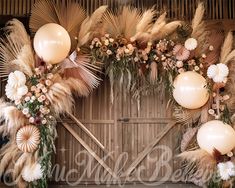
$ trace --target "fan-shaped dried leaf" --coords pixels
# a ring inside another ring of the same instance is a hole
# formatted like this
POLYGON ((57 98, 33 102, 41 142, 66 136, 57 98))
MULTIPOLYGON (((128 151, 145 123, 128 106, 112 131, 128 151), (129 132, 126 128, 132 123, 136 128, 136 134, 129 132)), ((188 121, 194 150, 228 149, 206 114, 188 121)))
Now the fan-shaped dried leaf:
POLYGON ((32 75, 32 69, 34 66, 35 61, 34 60, 34 56, 32 48, 30 39, 22 23, 15 19, 11 20, 11 22, 10 20, 5 28, 5 37, 0 39, 0 77, 7 77, 11 71, 19 70, 30 76, 32 75))

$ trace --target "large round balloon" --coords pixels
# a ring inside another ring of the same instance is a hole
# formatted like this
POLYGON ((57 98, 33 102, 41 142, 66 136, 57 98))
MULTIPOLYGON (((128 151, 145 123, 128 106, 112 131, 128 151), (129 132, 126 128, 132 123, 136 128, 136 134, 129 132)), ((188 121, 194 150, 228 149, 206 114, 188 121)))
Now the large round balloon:
POLYGON ((212 120, 202 125, 197 134, 197 141, 201 149, 203 149, 212 154, 214 149, 215 149, 222 153, 222 154, 226 154, 230 152, 234 147, 235 149, 235 132, 233 128, 227 124, 223 123, 222 121, 216 120, 212 120))
POLYGON ((206 87, 206 81, 204 77, 197 73, 192 71, 188 71, 178 75, 175 79, 174 82, 173 96, 177 103, 185 108, 192 109, 196 109, 201 107, 208 101, 209 95, 208 91, 206 87))
POLYGON ((36 33, 34 39, 34 48, 38 56, 44 61, 48 63, 55 64, 59 63, 60 62, 67 57, 71 47, 71 42, 70 37, 67 31, 61 26, 57 24, 53 23, 49 23, 42 26, 36 33))

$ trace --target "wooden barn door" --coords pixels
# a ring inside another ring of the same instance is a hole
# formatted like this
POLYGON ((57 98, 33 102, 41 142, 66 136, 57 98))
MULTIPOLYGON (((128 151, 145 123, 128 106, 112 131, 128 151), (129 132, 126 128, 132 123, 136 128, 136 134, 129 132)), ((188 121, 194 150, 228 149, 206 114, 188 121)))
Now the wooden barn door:
POLYGON ((72 115, 62 119, 62 123, 58 125, 57 153, 55 159, 56 169, 54 169, 54 181, 64 181, 84 183, 96 183, 98 184, 117 183, 129 181, 160 181, 166 176, 165 167, 159 169, 159 161, 163 157, 163 153, 167 150, 168 154, 164 157, 170 157, 168 164, 173 171, 174 165, 171 155, 174 155, 177 148, 177 128, 171 118, 169 110, 166 109, 167 98, 164 94, 151 96, 142 97, 140 105, 140 109, 138 110, 136 101, 129 96, 123 96, 122 92, 115 96, 113 105, 110 104, 110 87, 108 81, 104 81, 99 88, 92 93, 90 97, 86 98, 78 99, 74 108, 74 115, 80 122, 74 123, 76 121, 72 115))

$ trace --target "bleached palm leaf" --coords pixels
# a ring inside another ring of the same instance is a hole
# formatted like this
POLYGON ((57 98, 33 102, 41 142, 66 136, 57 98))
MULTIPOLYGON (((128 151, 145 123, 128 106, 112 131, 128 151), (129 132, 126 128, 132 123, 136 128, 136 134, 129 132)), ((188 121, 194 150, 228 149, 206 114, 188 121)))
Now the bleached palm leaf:
POLYGON ((70 86, 72 90, 76 91, 79 95, 87 96, 89 93, 91 91, 99 85, 100 80, 92 71, 96 72, 100 72, 99 67, 95 66, 90 63, 90 56, 85 54, 81 55, 77 55, 75 51, 73 54, 71 54, 70 58, 66 59, 61 65, 63 72, 64 79, 69 86, 70 86), (73 81, 77 79, 77 83, 79 82, 79 84, 73 84, 72 81, 73 81))
POLYGON ((86 17, 86 15, 85 11, 79 4, 74 1, 68 1, 64 0, 56 2, 55 1, 47 0, 38 0, 34 5, 31 11, 30 21, 29 25, 32 32, 36 32, 40 27, 48 23, 56 23, 60 25, 65 28, 68 32, 70 36, 72 43, 72 49, 76 48, 77 42, 75 38, 76 38, 82 22, 83 22, 86 17))
POLYGON ((108 6, 104 5, 95 10, 93 14, 89 17, 88 17, 82 22, 80 30, 78 36, 78 45, 81 46, 88 42, 91 37, 92 32, 93 33, 97 26, 101 21, 102 17, 105 12, 108 6))
POLYGON ((130 39, 134 34, 135 36, 136 32, 137 24, 140 22, 141 18, 141 13, 137 8, 133 8, 129 6, 124 6, 123 8, 118 10, 117 12, 107 11, 104 15, 103 19, 104 25, 104 31, 112 35, 113 37, 120 36, 120 35, 128 39, 130 39))
POLYGON ((5 30, 5 34, 4 38, 0 39, 0 77, 7 77, 10 72, 17 70, 19 70, 30 76, 32 75, 32 70, 34 66, 35 61, 34 58, 34 54, 31 46, 31 42, 29 37, 23 25, 20 21, 14 19, 10 21, 6 24, 5 30))

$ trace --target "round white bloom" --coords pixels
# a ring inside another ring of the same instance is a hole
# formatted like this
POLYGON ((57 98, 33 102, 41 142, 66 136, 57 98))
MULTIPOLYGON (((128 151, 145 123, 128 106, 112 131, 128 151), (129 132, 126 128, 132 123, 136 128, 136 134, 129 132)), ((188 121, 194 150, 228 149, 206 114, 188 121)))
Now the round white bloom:
POLYGON ((17 95, 22 96, 20 98, 28 93, 28 88, 25 84, 24 86, 22 86, 18 88, 17 89, 17 95))
POLYGON ((15 71, 15 72, 10 73, 8 78, 8 82, 7 83, 12 87, 18 87, 24 85, 25 85, 26 81, 26 76, 24 75, 25 74, 19 71, 15 71))
POLYGON ((225 77, 227 77, 229 73, 229 70, 226 64, 220 63, 218 64, 217 65, 219 71, 219 75, 225 77))
POLYGON ((179 68, 183 67, 183 62, 181 61, 177 61, 176 64, 177 67, 179 68))
POLYGON ((207 71, 207 75, 209 78, 213 78, 214 77, 218 74, 218 70, 217 66, 213 64, 214 65, 210 65, 207 71))
POLYGON ((185 41, 185 45, 184 45, 186 49, 192 51, 190 50, 194 50, 197 46, 198 45, 197 40, 193 38, 190 38, 185 41))
POLYGON ((10 72, 8 79, 7 84, 5 88, 6 95, 9 99, 13 101, 21 99, 26 93, 27 95, 28 89, 26 85, 26 79, 25 75, 21 72, 20 71, 16 71, 11 73, 10 72))
POLYGON ((229 73, 229 69, 228 69, 227 65, 220 63, 216 65, 210 65, 210 66, 207 71, 207 75, 208 77, 213 79, 214 82, 225 82, 227 77, 229 73))
POLYGON ((26 181, 28 182, 32 182, 36 180, 41 179, 43 175, 41 167, 41 165, 37 163, 34 164, 25 166, 22 171, 22 178, 26 181))
POLYGON ((217 165, 219 174, 222 180, 228 180, 231 176, 235 176, 235 165, 230 161, 224 163, 220 163, 217 165))

